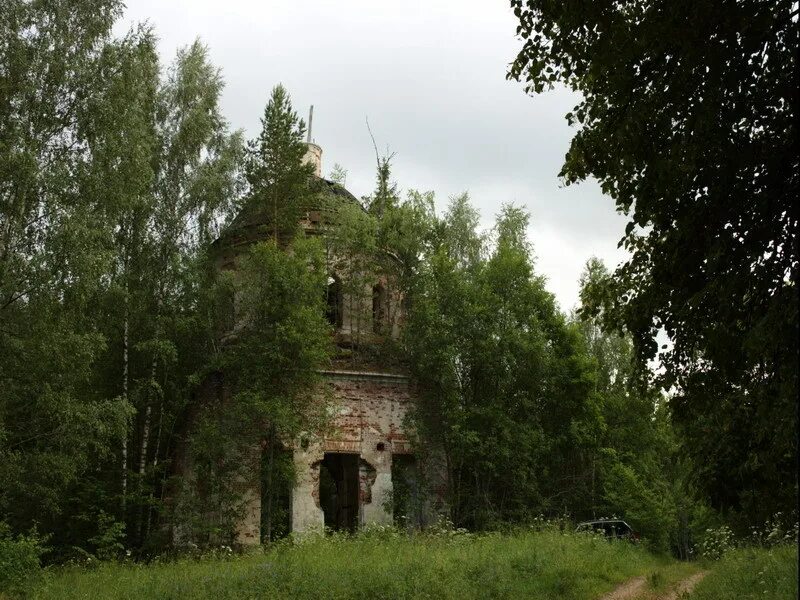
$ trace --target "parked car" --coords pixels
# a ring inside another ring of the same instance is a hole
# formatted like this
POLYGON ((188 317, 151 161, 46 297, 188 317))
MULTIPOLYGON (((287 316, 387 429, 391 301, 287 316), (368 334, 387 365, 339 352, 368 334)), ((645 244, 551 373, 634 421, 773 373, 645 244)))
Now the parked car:
POLYGON ((601 519, 597 520, 583 522, 577 525, 576 532, 595 532, 603 534, 606 538, 613 539, 626 539, 636 543, 639 539, 639 535, 623 520, 617 519, 601 519))

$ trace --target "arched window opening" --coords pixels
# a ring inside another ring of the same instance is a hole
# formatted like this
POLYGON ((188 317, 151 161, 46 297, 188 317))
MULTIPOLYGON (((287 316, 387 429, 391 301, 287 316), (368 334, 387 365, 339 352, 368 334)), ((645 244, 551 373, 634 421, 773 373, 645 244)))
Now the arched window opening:
POLYGON ((387 295, 385 289, 382 284, 378 283, 373 288, 373 306, 372 310, 373 316, 373 332, 377 334, 383 333, 386 325, 387 309, 387 295))
POLYGON ((342 299, 340 280, 334 276, 329 276, 326 291, 326 317, 328 321, 334 328, 339 329, 342 327, 342 299))

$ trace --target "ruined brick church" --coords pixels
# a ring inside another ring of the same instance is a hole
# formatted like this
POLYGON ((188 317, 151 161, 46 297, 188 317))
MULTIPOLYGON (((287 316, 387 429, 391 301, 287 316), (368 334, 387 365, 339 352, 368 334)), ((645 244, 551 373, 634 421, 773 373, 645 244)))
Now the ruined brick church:
MULTIPOLYGON (((416 495, 425 494, 425 508, 407 516, 409 524, 418 526, 430 521, 443 504, 443 485, 426 476, 427 484, 421 485, 420 468, 412 449, 406 416, 415 397, 413 385, 400 367, 374 361, 357 370, 335 362, 322 374, 337 410, 331 427, 324 434, 313 433, 289 444, 297 478, 288 500, 289 526, 290 532, 301 533, 325 527, 351 531, 368 524, 391 524, 394 519, 394 491, 399 483, 416 495)), ((336 272, 329 272, 327 296, 327 317, 332 327, 337 348, 352 348, 354 339, 375 340, 382 336, 398 337, 403 320, 403 307, 399 293, 391 292, 392 282, 376 280, 358 298, 348 297, 336 272)), ((231 268, 251 245, 268 238, 267 215, 257 209, 244 209, 215 243, 219 257, 218 268, 231 268)), ((245 493, 246 509, 237 529, 237 541, 241 544, 258 544, 261 540, 261 490, 254 483, 245 493)), ((338 203, 358 203, 357 199, 342 186, 321 177, 321 147, 308 140, 305 162, 313 164, 315 183, 335 210, 338 203)), ((307 235, 321 235, 321 212, 310 208, 299 223, 307 235)))

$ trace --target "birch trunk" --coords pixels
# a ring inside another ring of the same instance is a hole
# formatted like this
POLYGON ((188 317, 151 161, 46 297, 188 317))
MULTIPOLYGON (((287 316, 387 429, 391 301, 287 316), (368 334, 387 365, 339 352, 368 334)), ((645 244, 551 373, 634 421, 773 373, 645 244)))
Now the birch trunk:
MULTIPOLYGON (((152 470, 155 475, 158 463, 158 457, 160 449, 160 445, 162 432, 163 416, 163 400, 159 405, 159 416, 157 429, 156 440, 152 464, 152 470)), ((147 507, 147 515, 144 534, 145 539, 149 535, 151 523, 152 511, 152 505, 154 497, 154 491, 152 487, 149 496, 149 501, 147 507)))
MULTIPOLYGON (((139 456, 137 490, 137 495, 141 498, 141 491, 143 486, 146 467, 150 430, 152 410, 152 404, 151 395, 154 391, 156 383, 157 355, 154 350, 154 353, 151 364, 151 373, 149 390, 147 396, 139 456)), ((160 317, 160 310, 162 306, 161 297, 162 293, 159 293, 155 318, 156 318, 156 330, 155 337, 156 342, 160 336, 160 326, 158 320, 160 317)), ((140 507, 137 523, 137 536, 141 541, 141 535, 143 516, 143 507, 140 507)))
MULTIPOLYGON (((127 403, 128 399, 129 361, 129 310, 128 289, 127 282, 125 286, 124 307, 123 342, 123 357, 122 394, 123 400, 127 403)), ((122 438, 121 451, 122 456, 121 463, 122 497, 121 502, 122 518, 124 522, 127 504, 127 487, 128 451, 127 442, 128 432, 127 419, 126 424, 125 431, 122 438)))

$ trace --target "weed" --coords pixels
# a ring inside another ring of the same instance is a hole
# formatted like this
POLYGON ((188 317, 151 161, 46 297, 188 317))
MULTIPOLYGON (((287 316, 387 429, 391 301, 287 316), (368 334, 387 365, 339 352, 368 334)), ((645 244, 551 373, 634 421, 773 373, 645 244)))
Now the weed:
POLYGON ((662 572, 658 571, 654 571, 648 575, 647 580, 650 587, 654 589, 658 589, 662 588, 666 584, 666 580, 662 572))

